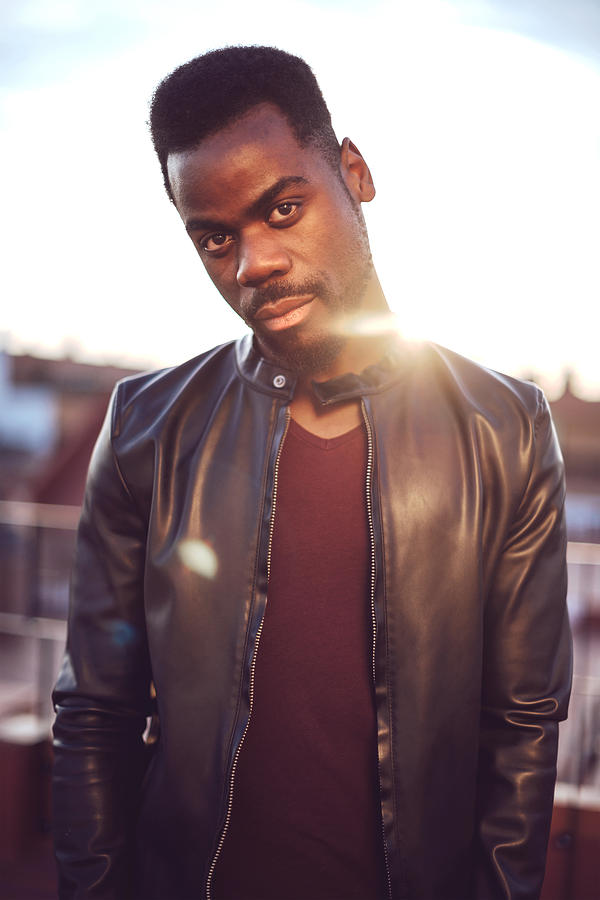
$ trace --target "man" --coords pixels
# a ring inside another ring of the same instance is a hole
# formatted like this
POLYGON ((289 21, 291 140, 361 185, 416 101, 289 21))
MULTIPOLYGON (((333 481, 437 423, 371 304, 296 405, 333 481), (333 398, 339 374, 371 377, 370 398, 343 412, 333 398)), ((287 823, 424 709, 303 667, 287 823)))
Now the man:
POLYGON ((436 345, 409 346, 385 329, 387 304, 373 266, 360 205, 375 196, 369 168, 348 138, 338 145, 321 92, 305 62, 272 48, 234 47, 200 56, 165 78, 152 98, 151 127, 167 190, 214 284, 254 332, 177 368, 120 382, 92 460, 78 540, 67 652, 56 690, 55 833, 63 898, 266 898, 314 900, 361 898, 534 898, 540 891, 552 805, 558 721, 566 715, 570 676, 570 642, 566 611, 562 464, 545 400, 537 387, 490 372, 436 345), (159 737, 145 744, 141 736, 153 708, 154 695, 159 737))

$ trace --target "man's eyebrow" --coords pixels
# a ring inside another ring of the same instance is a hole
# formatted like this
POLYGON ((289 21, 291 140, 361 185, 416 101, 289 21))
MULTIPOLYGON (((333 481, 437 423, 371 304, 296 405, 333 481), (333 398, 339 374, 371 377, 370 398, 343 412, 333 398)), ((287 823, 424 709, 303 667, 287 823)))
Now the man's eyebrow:
MULTIPOLYGON (((260 213, 266 207, 273 203, 277 196, 285 190, 290 187, 298 185, 308 185, 309 181, 305 177, 297 175, 289 175, 281 178, 268 188, 255 200, 250 205, 244 212, 249 217, 253 217, 260 213)), ((199 230, 206 230, 223 228, 223 223, 216 220, 199 218, 192 218, 186 221, 185 226, 188 232, 199 230)))
POLYGON ((259 213, 266 207, 272 204, 279 194, 291 186, 302 185, 306 185, 310 182, 302 176, 284 176, 263 192, 258 199, 250 205, 246 212, 251 217, 259 213))

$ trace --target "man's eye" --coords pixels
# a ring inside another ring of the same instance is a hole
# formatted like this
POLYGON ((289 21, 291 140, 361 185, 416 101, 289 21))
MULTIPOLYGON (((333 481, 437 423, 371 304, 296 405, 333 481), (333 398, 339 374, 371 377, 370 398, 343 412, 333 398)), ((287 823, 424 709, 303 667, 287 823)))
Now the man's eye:
POLYGON ((233 237, 231 234, 218 232, 210 235, 202 239, 201 244, 202 249, 208 252, 216 252, 222 249, 233 241, 233 237))
POLYGON ((299 205, 296 203, 288 202, 284 202, 277 205, 270 213, 268 221, 272 224, 277 224, 293 216, 297 211, 299 205))

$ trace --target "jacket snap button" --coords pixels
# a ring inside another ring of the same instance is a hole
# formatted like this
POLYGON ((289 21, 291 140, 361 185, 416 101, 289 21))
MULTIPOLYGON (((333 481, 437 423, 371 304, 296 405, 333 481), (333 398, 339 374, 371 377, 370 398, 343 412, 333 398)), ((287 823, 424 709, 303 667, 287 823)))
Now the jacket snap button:
POLYGON ((286 378, 283 374, 279 374, 273 377, 273 383, 274 387, 279 388, 283 388, 286 383, 286 378))

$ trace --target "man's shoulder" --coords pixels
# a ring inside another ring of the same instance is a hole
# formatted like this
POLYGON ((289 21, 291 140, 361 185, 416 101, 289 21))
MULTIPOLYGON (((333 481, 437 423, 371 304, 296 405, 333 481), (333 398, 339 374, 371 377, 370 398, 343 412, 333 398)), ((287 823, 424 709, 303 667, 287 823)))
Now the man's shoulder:
POLYGON ((540 387, 532 382, 494 370, 443 346, 433 343, 422 344, 420 365, 427 371, 438 389, 442 389, 462 410, 480 414, 487 417, 504 416, 511 412, 529 418, 535 418, 546 406, 544 395, 540 387))
POLYGON ((196 405, 210 401, 236 373, 236 341, 231 341, 215 347, 181 364, 152 371, 143 372, 129 376, 117 382, 114 390, 112 407, 113 427, 118 433, 126 425, 134 428, 145 427, 169 414, 173 409, 191 401, 196 405))
POLYGON ((208 417, 217 399, 231 381, 237 377, 236 354, 237 341, 228 341, 176 366, 130 375, 116 383, 109 410, 111 436, 121 444, 158 436, 169 423, 186 419, 186 410, 193 410, 198 421, 204 412, 208 417))

